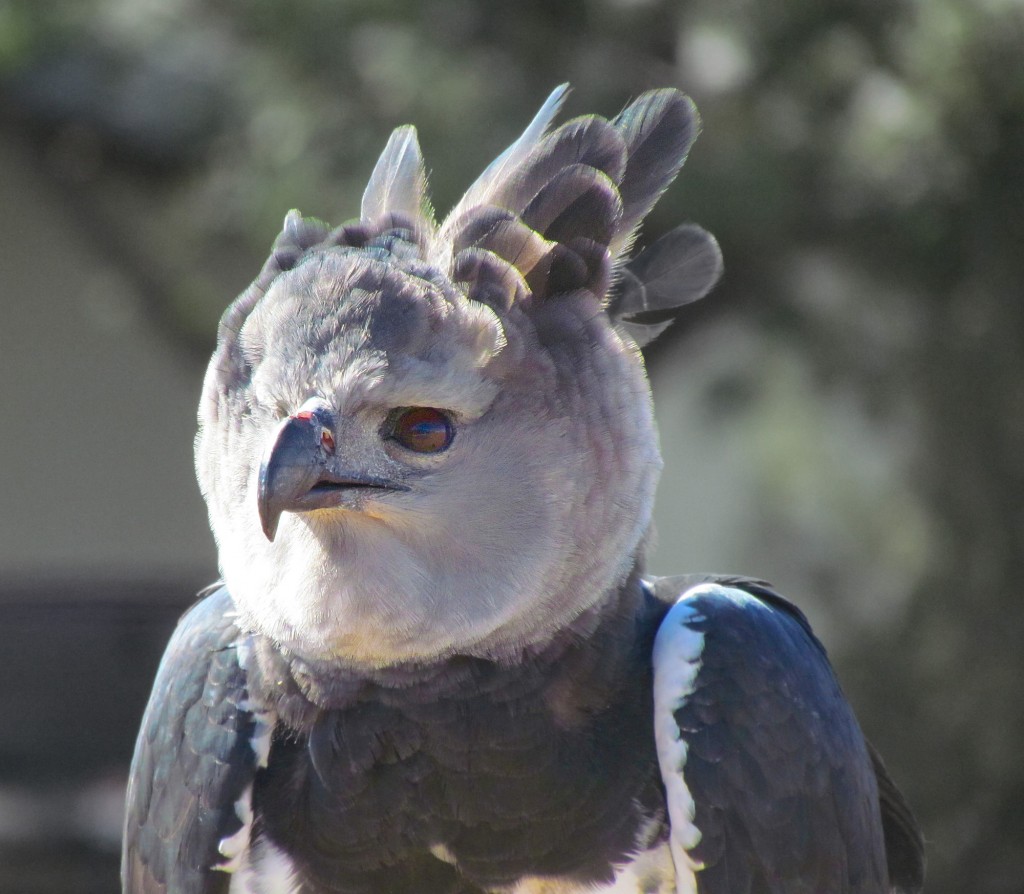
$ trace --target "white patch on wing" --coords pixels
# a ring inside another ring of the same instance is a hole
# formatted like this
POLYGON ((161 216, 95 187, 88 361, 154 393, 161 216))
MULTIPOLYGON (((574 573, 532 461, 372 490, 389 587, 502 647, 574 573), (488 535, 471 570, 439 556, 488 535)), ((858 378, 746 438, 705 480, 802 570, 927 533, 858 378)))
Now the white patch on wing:
POLYGON ((525 878, 508 890, 508 894, 673 894, 675 875, 672 856, 668 844, 663 844, 641 852, 629 862, 617 868, 615 878, 607 884, 596 885, 563 879, 537 876, 525 878))
POLYGON ((673 857, 668 844, 663 844, 657 847, 641 852, 629 863, 619 869, 612 885, 593 889, 602 894, 671 894, 675 889, 675 874, 673 857))
POLYGON ((233 876, 227 894, 299 894, 301 888, 295 878, 295 870, 291 859, 271 843, 263 839, 246 851, 242 859, 242 864, 233 876))
MULTIPOLYGON (((225 862, 214 865, 214 869, 235 874, 249 865, 250 838, 254 819, 252 804, 252 783, 250 782, 234 805, 236 815, 243 825, 233 834, 222 838, 218 844, 218 852, 225 857, 225 862)), ((257 769, 267 766, 276 718, 272 713, 257 711, 247 699, 239 703, 240 710, 252 713, 255 723, 249 743, 256 758, 257 769)), ((235 643, 239 664, 244 666, 250 647, 248 638, 235 643)), ((276 889, 270 889, 269 894, 277 894, 276 889)), ((234 879, 230 890, 234 891, 234 879)), ((244 893, 249 889, 241 888, 244 893)))
POLYGON ((453 865, 457 865, 457 861, 454 855, 448 847, 443 842, 430 846, 430 853, 437 859, 443 862, 453 865))
POLYGON ((655 814, 647 818, 641 825, 636 834, 634 855, 626 862, 616 866, 614 879, 609 883, 596 885, 563 879, 537 876, 522 879, 510 889, 505 889, 506 894, 673 894, 675 873, 671 852, 668 843, 654 844, 661 836, 664 818, 655 814))
POLYGON ((251 804, 252 796, 252 783, 246 787, 241 797, 235 803, 235 812, 242 825, 234 834, 222 838, 218 844, 218 851, 225 858, 225 862, 217 864, 214 868, 222 871, 231 873, 235 872, 241 867, 248 849, 250 836, 254 817, 251 804))
POLYGON ((700 668, 704 642, 704 635, 688 625, 703 619, 687 600, 707 589, 718 590, 714 585, 702 585, 687 591, 666 615, 656 636, 653 652, 654 678, 654 725, 655 739, 662 779, 665 786, 670 825, 670 848, 676 872, 676 894, 697 894, 696 873, 703 867, 688 854, 699 842, 702 834, 694 823, 695 804, 685 780, 685 768, 688 746, 682 736, 673 714, 693 691, 700 668))

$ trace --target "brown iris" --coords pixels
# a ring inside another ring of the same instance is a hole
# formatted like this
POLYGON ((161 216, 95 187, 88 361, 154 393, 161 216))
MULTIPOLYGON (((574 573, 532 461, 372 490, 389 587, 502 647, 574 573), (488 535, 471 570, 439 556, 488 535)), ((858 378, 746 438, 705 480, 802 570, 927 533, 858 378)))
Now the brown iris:
POLYGON ((454 438, 455 430, 450 417, 442 410, 426 407, 417 407, 400 410, 395 416, 390 431, 390 437, 408 450, 420 453, 438 453, 448 448, 454 438))

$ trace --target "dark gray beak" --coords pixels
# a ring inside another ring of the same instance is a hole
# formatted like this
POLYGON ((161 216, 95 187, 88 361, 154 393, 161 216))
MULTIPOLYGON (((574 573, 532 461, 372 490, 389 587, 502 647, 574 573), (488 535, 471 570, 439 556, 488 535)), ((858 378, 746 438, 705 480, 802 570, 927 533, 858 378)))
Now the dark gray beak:
POLYGON ((282 421, 273 436, 261 462, 258 479, 257 502, 262 529, 267 539, 273 542, 282 512, 302 512, 348 505, 352 508, 358 494, 368 489, 404 491, 410 489, 404 485, 378 477, 343 469, 334 454, 334 441, 328 422, 321 413, 301 412, 282 421))

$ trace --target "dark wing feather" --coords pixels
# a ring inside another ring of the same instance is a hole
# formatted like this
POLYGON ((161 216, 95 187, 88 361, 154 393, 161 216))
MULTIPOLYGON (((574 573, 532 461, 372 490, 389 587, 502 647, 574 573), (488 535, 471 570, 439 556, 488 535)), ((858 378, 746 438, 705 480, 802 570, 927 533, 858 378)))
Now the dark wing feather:
POLYGON ((885 840, 890 885, 895 894, 916 894, 923 889, 925 870, 924 845, 921 830, 908 803, 891 778, 877 750, 868 743, 871 757, 878 783, 883 829, 885 840))
POLYGON ((234 806, 252 780, 257 765, 251 742, 257 723, 246 707, 245 676, 237 661, 235 644, 239 634, 232 622, 233 606, 223 587, 194 606, 181 620, 164 655, 143 721, 132 764, 127 802, 122 863, 122 881, 124 894, 222 894, 228 890, 230 875, 212 868, 225 862, 218 843, 243 827, 234 806))
MULTIPOLYGON (((681 740, 687 744, 681 775, 696 807, 693 821, 701 838, 687 853, 704 868, 696 874, 699 894, 827 892, 831 894, 878 894, 890 890, 918 890, 899 886, 908 880, 919 885, 921 872, 904 871, 886 887, 887 866, 898 866, 908 842, 915 842, 916 826, 890 779, 879 770, 823 651, 802 614, 763 585, 734 578, 689 590, 666 618, 662 630, 681 624, 703 639, 691 692, 681 692, 673 717, 681 740)), ((656 660, 656 681, 671 659, 663 655, 656 660)), ((656 592, 680 588, 668 579, 655 585, 656 592)))

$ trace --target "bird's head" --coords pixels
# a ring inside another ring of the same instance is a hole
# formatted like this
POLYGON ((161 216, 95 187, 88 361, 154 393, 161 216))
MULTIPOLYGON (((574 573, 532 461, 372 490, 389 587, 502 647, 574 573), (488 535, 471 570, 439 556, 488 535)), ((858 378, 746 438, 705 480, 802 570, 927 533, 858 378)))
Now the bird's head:
POLYGON ((632 570, 649 520, 660 463, 648 384, 638 346, 664 324, 636 319, 700 298, 719 276, 720 257, 713 239, 697 227, 682 227, 623 267, 636 227, 681 166, 698 127, 691 102, 673 90, 645 94, 611 122, 591 115, 546 132, 566 90, 559 88, 519 139, 487 169, 441 226, 434 223, 426 198, 424 168, 412 127, 396 130, 369 180, 358 221, 334 230, 291 213, 260 276, 225 313, 200 404, 196 467, 219 548, 222 573, 245 627, 268 635, 297 655, 375 668, 465 654, 507 660, 545 641, 605 598, 632 570))

